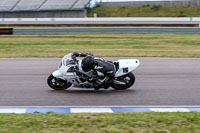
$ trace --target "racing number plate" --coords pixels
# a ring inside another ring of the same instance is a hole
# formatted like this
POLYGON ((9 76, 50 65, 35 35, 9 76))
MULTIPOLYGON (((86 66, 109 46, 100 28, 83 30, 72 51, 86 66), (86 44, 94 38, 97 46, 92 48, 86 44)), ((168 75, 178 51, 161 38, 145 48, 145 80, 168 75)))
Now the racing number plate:
POLYGON ((123 73, 128 73, 128 68, 123 68, 123 73))

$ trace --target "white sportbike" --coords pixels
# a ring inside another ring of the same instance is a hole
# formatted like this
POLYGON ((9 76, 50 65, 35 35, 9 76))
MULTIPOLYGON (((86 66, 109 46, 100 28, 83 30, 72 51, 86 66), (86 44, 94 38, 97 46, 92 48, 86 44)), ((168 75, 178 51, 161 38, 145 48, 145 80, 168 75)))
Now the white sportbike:
POLYGON ((140 61, 137 59, 120 59, 116 61, 107 61, 102 58, 93 56, 92 54, 85 54, 84 58, 79 58, 73 55, 73 53, 71 53, 64 56, 59 64, 58 68, 59 69, 55 71, 48 77, 47 82, 49 86, 53 89, 58 90, 63 90, 67 89, 72 86, 72 87, 81 88, 93 88, 96 90, 98 90, 102 88, 107 89, 110 87, 114 88, 116 90, 124 90, 130 88, 135 82, 135 77, 133 73, 131 72, 133 71, 140 65, 140 61), (89 58, 94 58, 95 62, 94 68, 88 71, 87 72, 83 70, 83 59, 89 56, 92 56, 89 58), (106 68, 109 71, 105 71, 106 68))

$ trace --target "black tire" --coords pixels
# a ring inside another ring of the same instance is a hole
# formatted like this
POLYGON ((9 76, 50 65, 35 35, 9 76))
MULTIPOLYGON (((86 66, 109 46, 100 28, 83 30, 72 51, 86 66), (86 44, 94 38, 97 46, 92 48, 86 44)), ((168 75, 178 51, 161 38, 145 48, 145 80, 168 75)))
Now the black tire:
POLYGON ((124 85, 114 84, 114 83, 110 86, 116 90, 125 90, 131 87, 135 82, 135 78, 134 74, 130 72, 130 73, 127 74, 123 76, 117 78, 117 80, 122 81, 120 82, 125 82, 126 79, 124 78, 129 78, 128 84, 127 82, 126 85, 124 85))
POLYGON ((72 84, 66 81, 67 80, 58 79, 51 74, 48 78, 47 80, 47 84, 50 85, 48 86, 55 90, 64 90, 69 88, 72 84))

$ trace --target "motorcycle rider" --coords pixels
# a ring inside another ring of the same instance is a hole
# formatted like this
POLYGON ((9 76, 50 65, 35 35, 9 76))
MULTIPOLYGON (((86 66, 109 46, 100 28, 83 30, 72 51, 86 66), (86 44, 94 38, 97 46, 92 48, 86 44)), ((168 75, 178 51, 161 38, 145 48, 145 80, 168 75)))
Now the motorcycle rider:
POLYGON ((101 58, 96 57, 92 54, 88 53, 81 53, 73 52, 72 55, 72 59, 76 60, 76 57, 84 57, 82 61, 81 66, 83 71, 88 72, 92 70, 93 70, 93 75, 91 79, 92 81, 96 81, 94 83, 94 87, 97 91, 99 89, 101 84, 104 82, 104 88, 108 88, 110 87, 109 85, 111 80, 108 80, 113 77, 115 72, 115 65, 111 62, 104 60, 101 58), (106 80, 105 77, 108 77, 106 80), (102 82, 101 82, 99 81, 103 81, 102 82), (100 78, 101 80, 99 80, 100 78))

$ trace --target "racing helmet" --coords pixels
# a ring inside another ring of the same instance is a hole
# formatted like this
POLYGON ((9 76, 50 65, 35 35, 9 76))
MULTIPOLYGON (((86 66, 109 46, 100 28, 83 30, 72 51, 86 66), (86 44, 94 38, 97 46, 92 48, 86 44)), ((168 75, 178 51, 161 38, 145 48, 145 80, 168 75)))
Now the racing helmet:
POLYGON ((93 69, 94 69, 95 65, 95 63, 96 63, 94 58, 91 56, 86 56, 82 61, 81 65, 83 70, 83 71, 87 72, 93 69))

